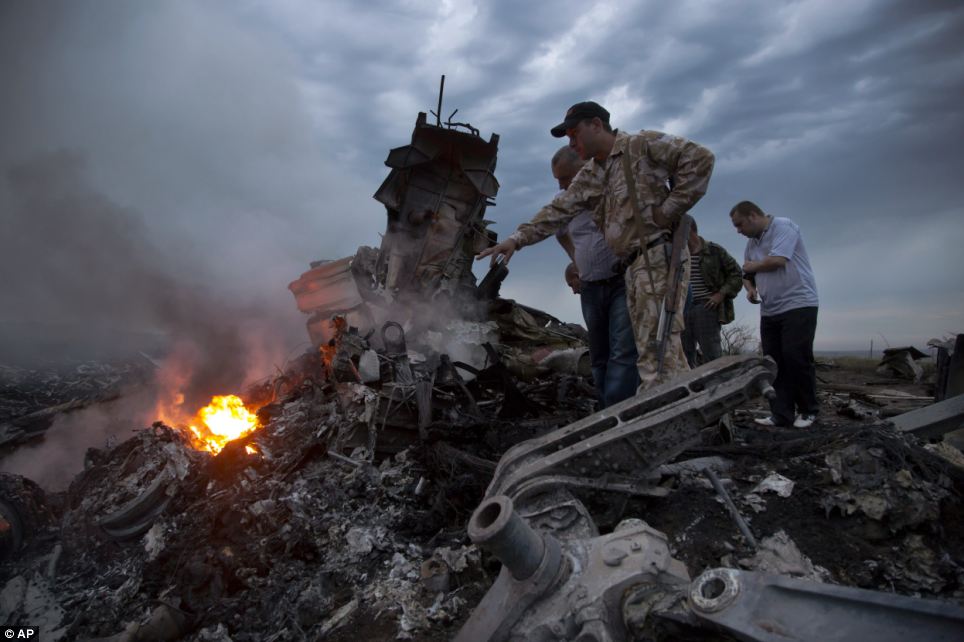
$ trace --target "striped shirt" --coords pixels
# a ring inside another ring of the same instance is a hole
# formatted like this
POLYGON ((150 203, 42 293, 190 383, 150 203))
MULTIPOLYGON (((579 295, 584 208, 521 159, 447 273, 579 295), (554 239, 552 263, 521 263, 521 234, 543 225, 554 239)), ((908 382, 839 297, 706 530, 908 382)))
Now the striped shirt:
POLYGON ((701 268, 701 254, 697 253, 690 256, 691 265, 690 280, 693 302, 702 302, 709 298, 712 293, 707 287, 703 275, 701 268))
POLYGON ((584 211, 573 218, 568 225, 556 232, 557 237, 568 234, 574 247, 574 260, 581 280, 590 282, 611 279, 615 276, 614 266, 618 263, 618 259, 611 250, 605 238, 593 220, 590 212, 584 211))

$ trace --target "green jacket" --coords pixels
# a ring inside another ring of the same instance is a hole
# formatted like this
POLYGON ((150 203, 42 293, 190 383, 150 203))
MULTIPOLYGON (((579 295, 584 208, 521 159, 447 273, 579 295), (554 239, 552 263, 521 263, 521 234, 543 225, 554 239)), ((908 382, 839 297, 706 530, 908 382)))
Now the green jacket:
POLYGON ((721 246, 700 237, 701 247, 701 270, 706 286, 711 293, 720 292, 724 295, 724 302, 719 308, 719 320, 721 324, 727 324, 733 321, 735 317, 735 311, 733 301, 742 289, 742 269, 733 257, 721 246))

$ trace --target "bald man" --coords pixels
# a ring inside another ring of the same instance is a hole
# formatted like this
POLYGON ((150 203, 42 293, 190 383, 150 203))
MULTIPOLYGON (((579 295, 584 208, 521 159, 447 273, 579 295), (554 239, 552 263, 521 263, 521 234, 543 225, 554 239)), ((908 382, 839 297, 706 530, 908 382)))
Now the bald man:
MULTIPOLYGON (((626 303, 626 288, 623 276, 614 269, 619 261, 594 222, 590 211, 583 211, 557 232, 557 238, 572 260, 566 271, 566 281, 580 297, 582 312, 589 336, 589 348, 593 377, 601 409, 608 407, 633 395, 640 384, 636 365, 637 353, 633 331, 626 303)), ((551 170, 561 190, 566 190, 585 163, 569 145, 558 150, 551 160, 551 170)))
POLYGON ((815 421, 820 407, 816 392, 816 381, 813 348, 819 306, 815 279, 799 226, 788 218, 770 216, 752 201, 743 201, 731 208, 730 217, 734 228, 748 239, 745 251, 743 271, 747 276, 754 275, 754 279, 744 278, 748 301, 761 305, 760 331, 762 352, 777 361, 778 373, 773 385, 777 395, 770 402, 771 416, 754 420, 759 424, 767 427, 792 425, 797 428, 810 428, 815 421))

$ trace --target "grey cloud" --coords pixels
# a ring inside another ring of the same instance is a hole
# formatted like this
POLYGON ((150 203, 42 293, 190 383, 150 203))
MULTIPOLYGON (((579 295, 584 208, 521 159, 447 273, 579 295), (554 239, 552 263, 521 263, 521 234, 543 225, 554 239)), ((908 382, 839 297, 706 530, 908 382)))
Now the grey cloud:
MULTIPOLYGON (((936 302, 964 296, 959 276, 964 270, 955 238, 945 231, 962 217, 956 178, 964 167, 964 153, 949 141, 959 140, 964 130, 959 104, 964 70, 961 22, 964 12, 951 4, 877 3, 852 24, 837 25, 770 63, 751 66, 744 64, 776 27, 761 4, 741 6, 689 30, 683 18, 656 11, 652 21, 629 17, 628 24, 646 24, 646 28, 625 29, 608 40, 609 49, 589 52, 603 70, 600 79, 641 77, 645 82, 629 87, 648 102, 645 121, 616 123, 628 129, 651 127, 691 112, 705 88, 728 87, 695 130, 684 132, 717 152, 717 168, 707 196, 695 209, 707 236, 722 243, 740 257, 744 241, 733 233, 725 214, 732 204, 747 197, 757 201, 773 213, 793 217, 803 227, 819 279, 825 307, 835 309, 894 309, 877 304, 885 294, 921 308, 913 331, 904 331, 918 341, 933 329, 922 321, 936 314, 936 302), (928 239, 931 261, 890 251, 908 225, 928 239), (845 255, 854 267, 899 260, 890 278, 881 278, 880 271, 845 269, 835 255, 845 255), (680 45, 681 64, 650 65, 654 58, 665 62, 667 43, 680 45), (878 242, 870 251, 854 252, 847 246, 869 236, 878 242), (835 271, 820 268, 824 255, 835 271), (856 83, 869 78, 860 92, 856 83)), ((605 85, 600 84, 595 95, 570 94, 572 101, 603 94, 605 85)), ((542 116, 541 122, 553 121, 564 106, 542 116)), ((541 166, 528 173, 534 184, 541 180, 541 166)), ((527 269, 522 261, 528 248, 513 262, 517 269, 527 269)), ((553 250, 546 250, 538 260, 551 262, 553 250)), ((756 310, 747 308, 744 315, 751 320, 756 310)))
MULTIPOLYGON (((243 320, 258 320, 263 316, 257 308, 224 298, 219 291, 174 275, 162 250, 151 242, 139 213, 120 207, 87 185, 83 159, 66 151, 42 157, 9 169, 6 179, 10 198, 0 213, 0 233, 11 242, 0 255, 0 272, 8 276, 0 295, 0 321, 5 329, 36 326, 59 335, 44 344, 68 357, 77 342, 102 342, 101 352, 136 331, 165 333, 181 346, 186 383, 182 391, 193 408, 213 394, 236 390, 248 372, 243 320)), ((0 347, 4 357, 17 351, 18 338, 5 331, 0 347)), ((56 356, 35 353, 36 358, 56 356)))
POLYGON ((317 258, 338 258, 369 238, 370 223, 382 224, 381 208, 369 198, 378 182, 365 183, 340 166, 316 138, 309 112, 303 108, 298 64, 289 50, 266 32, 253 30, 221 5, 185 3, 135 4, 122 2, 91 4, 49 3, 4 3, 0 20, 0 78, 6 91, 0 112, 3 146, 0 150, 0 272, 5 283, 0 291, 0 350, 5 356, 90 358, 139 336, 132 347, 141 347, 158 332, 176 343, 185 373, 194 373, 183 389, 191 406, 215 393, 236 391, 243 380, 281 364, 288 350, 304 340, 303 320, 285 286, 317 258))
MULTIPOLYGON (((361 7, 349 2, 134 3, 4 5, 0 29, 0 69, 6 82, 21 89, 0 108, 5 140, 13 141, 0 154, 6 164, 57 148, 79 149, 88 159, 90 182, 117 203, 138 211, 160 248, 222 291, 272 290, 272 306, 292 306, 283 286, 311 259, 347 256, 361 243, 374 244, 384 225, 383 210, 370 197, 384 177, 387 149, 407 143, 415 112, 435 109, 439 74, 447 73, 444 115, 459 107, 457 118, 500 137, 498 206, 487 213, 504 237, 555 193, 547 161, 560 142, 547 134, 572 102, 616 95, 641 107, 613 124, 631 130, 671 125, 715 151, 718 161, 710 192, 694 210, 706 234, 740 256, 743 244, 725 216, 732 204, 747 197, 802 224, 828 308, 850 310, 888 289, 903 300, 930 300, 940 291, 962 292, 952 275, 961 263, 942 227, 961 215, 958 184, 964 156, 953 144, 964 132, 960 107, 964 76, 963 11, 957 2, 870 1, 864 11, 820 17, 829 5, 794 4, 781 11, 759 0, 735 3, 487 3, 379 2, 361 7), (924 274, 909 258, 901 279, 848 281, 848 274, 821 274, 820 262, 847 253, 849 238, 886 238, 911 221, 950 264, 941 274, 924 274), (793 11, 805 12, 807 32, 764 56, 753 56, 781 39, 793 11), (551 46, 571 42, 564 68, 535 72, 533 65, 551 46)), ((517 254, 510 267, 522 293, 538 292, 530 280, 561 281, 564 255, 549 241, 517 254)), ((561 290, 528 302, 551 310, 572 310, 561 290)))

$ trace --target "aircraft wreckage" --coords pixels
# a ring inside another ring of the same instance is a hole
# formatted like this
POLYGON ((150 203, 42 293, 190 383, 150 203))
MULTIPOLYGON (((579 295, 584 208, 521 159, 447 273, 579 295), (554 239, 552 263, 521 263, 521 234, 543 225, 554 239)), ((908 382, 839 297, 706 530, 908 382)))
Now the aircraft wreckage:
MULTIPOLYGON (((218 406, 246 423, 229 437, 215 435, 218 423, 160 421, 118 445, 86 451, 84 469, 64 492, 47 492, 21 476, 0 473, 0 626, 39 626, 42 640, 353 640, 357 639, 492 640, 855 640, 959 640, 964 632, 964 547, 959 534, 964 515, 964 470, 918 439, 938 422, 919 415, 890 423, 877 414, 843 416, 855 401, 821 392, 829 416, 842 415, 817 430, 775 434, 753 430, 752 412, 776 375, 773 362, 761 356, 727 356, 601 412, 594 412, 583 330, 498 295, 507 270, 498 265, 478 284, 471 270, 473 255, 496 240, 483 216, 496 194, 497 134, 485 141, 471 125, 441 121, 441 97, 434 124, 419 113, 410 144, 388 152, 389 174, 374 196, 388 211, 380 248, 361 247, 353 256, 316 263, 290 285, 314 346, 278 376, 218 406)), ((22 402, 0 416, 10 448, 42 436, 43 404, 22 402)), ((5 392, 10 399, 32 380, 11 371, 5 392)), ((959 411, 942 406, 940 429, 960 424, 959 411)), ((68 387, 46 407, 75 404, 68 387)))

